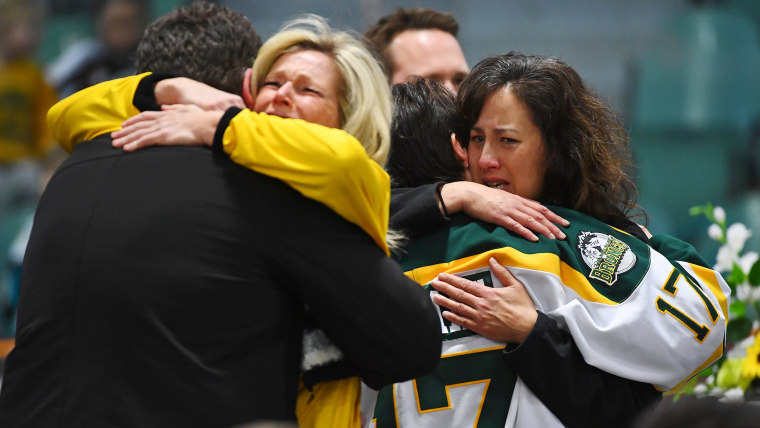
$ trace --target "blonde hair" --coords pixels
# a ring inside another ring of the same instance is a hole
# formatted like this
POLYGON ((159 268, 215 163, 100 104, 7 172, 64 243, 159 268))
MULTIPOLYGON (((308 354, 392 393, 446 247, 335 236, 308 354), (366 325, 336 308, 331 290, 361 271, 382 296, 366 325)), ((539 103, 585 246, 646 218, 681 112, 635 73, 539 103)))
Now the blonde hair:
POLYGON ((378 61, 361 40, 348 32, 332 29, 324 18, 316 15, 305 15, 288 22, 274 35, 263 44, 253 65, 251 88, 254 98, 274 63, 285 53, 301 50, 315 50, 326 54, 333 58, 342 78, 341 90, 338 96, 341 128, 361 142, 371 159, 384 166, 389 153, 390 143, 391 98, 388 82, 378 61))

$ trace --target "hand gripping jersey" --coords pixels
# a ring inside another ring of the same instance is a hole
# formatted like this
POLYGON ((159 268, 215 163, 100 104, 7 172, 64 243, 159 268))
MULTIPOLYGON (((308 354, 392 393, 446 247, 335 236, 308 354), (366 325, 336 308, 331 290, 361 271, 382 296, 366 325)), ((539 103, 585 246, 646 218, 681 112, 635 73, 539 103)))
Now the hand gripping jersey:
MULTIPOLYGON (((491 256, 506 267, 524 284, 538 310, 557 320, 561 327, 569 331, 587 363, 617 376, 652 384, 663 391, 677 386, 719 358, 723 351, 729 288, 720 275, 707 267, 692 247, 671 237, 654 237, 651 247, 636 238, 577 212, 550 206, 554 212, 571 221, 564 240, 549 240, 542 237, 534 244, 497 227, 457 217, 449 229, 412 242, 401 262, 407 274, 434 294, 429 282, 442 272, 453 273, 492 287, 502 286, 487 266, 491 256)), ((563 425, 513 373, 501 357, 506 344, 493 341, 439 317, 444 340, 439 368, 431 375, 383 388, 378 394, 373 415, 365 415, 366 426, 381 428, 392 427, 558 427, 563 425)), ((373 404, 364 402, 363 409, 371 409, 373 404)))

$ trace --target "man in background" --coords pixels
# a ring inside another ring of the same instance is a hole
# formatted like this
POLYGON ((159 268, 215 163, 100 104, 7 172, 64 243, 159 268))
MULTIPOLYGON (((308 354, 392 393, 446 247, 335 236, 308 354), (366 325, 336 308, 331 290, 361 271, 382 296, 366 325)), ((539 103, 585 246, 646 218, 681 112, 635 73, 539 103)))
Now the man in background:
POLYGON ((82 89, 104 81, 130 75, 135 71, 135 51, 150 16, 150 3, 146 0, 94 0, 92 4, 92 16, 96 38, 82 40, 72 45, 57 58, 48 70, 48 77, 62 98, 82 89))
POLYGON ((365 33, 365 39, 374 47, 381 57, 391 84, 405 83, 412 76, 416 75, 441 82, 450 90, 456 93, 462 81, 469 71, 469 67, 457 38, 459 26, 453 15, 430 9, 415 8, 411 9, 398 9, 394 12, 383 17, 365 33))

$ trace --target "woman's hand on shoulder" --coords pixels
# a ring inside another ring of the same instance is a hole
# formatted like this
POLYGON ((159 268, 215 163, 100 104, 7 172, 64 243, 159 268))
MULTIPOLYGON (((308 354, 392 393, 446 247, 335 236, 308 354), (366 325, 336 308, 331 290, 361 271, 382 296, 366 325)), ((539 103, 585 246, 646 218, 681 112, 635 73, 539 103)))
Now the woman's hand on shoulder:
POLYGON ((444 184, 441 190, 441 195, 447 210, 450 214, 462 211, 472 217, 483 221, 501 226, 531 241, 538 241, 537 237, 533 232, 538 233, 552 239, 556 238, 564 239, 565 235, 555 224, 566 226, 570 223, 538 202, 518 196, 502 190, 490 188, 486 186, 472 182, 461 181, 444 184))
POLYGON ((206 111, 197 106, 187 105, 172 105, 170 106, 162 106, 162 111, 149 111, 143 112, 123 122, 122 129, 111 134, 114 147, 121 147, 126 151, 131 151, 142 148, 157 145, 211 145, 218 124, 224 112, 220 111, 206 111))

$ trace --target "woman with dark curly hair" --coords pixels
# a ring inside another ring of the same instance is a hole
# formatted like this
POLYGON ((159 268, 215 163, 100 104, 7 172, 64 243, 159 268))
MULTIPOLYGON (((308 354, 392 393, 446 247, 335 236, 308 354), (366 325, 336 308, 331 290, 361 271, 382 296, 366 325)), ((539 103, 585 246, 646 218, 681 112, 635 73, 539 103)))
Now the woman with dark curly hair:
MULTIPOLYGON (((446 123, 454 123, 459 144, 452 144, 475 186, 488 186, 490 191, 538 201, 570 222, 562 228, 565 239, 524 240, 495 226, 452 214, 448 226, 411 239, 399 261, 407 275, 425 285, 439 309, 443 340, 440 366, 430 375, 382 389, 373 404, 367 399, 365 414, 371 411, 376 426, 453 427, 467 426, 516 427, 627 426, 638 414, 661 399, 661 391, 673 389, 713 362, 723 353, 729 286, 702 259, 690 245, 665 235, 650 236, 630 218, 638 211, 635 186, 625 171, 630 159, 625 133, 616 115, 585 86, 576 72, 558 59, 511 53, 482 60, 462 84, 456 102, 457 118, 447 121, 407 120, 427 132, 402 144, 434 145, 442 153, 449 145, 446 123), (440 127, 444 132, 433 142, 424 139, 440 127)), ((409 156, 396 156, 392 178, 409 186, 438 185, 443 214, 458 212, 447 198, 447 187, 461 183, 462 170, 452 169, 449 175, 409 156)), ((413 154, 412 148, 391 145, 392 163, 394 150, 413 154)), ((411 110, 396 108, 395 121, 411 110)), ((447 109, 426 105, 421 112, 447 109)), ((445 99, 428 95, 409 100, 445 99)), ((449 104, 449 116, 455 116, 453 104, 449 104)))
POLYGON ((457 139, 465 151, 473 181, 504 189, 521 196, 576 210, 618 227, 630 225, 629 216, 640 209, 636 204, 637 190, 624 168, 631 166, 628 137, 617 115, 587 88, 575 70, 558 59, 511 53, 489 58, 478 63, 461 87, 457 101, 462 124, 457 133, 457 139))

